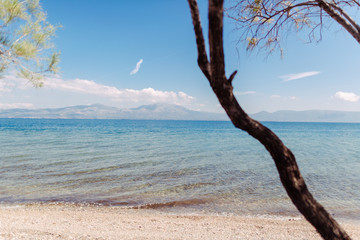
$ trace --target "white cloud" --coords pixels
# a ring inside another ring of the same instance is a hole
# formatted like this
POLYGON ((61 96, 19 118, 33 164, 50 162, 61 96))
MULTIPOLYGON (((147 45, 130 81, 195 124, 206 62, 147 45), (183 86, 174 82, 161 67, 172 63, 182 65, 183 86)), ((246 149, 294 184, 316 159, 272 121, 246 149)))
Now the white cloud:
POLYGON ((73 80, 68 80, 66 81, 61 79, 53 78, 51 79, 47 79, 44 84, 44 88, 48 88, 57 89, 65 91, 76 92, 80 93, 96 95, 104 97, 110 98, 114 101, 119 102, 125 101, 138 102, 149 102, 153 103, 158 102, 166 102, 176 104, 183 104, 194 100, 194 97, 190 96, 183 92, 165 91, 156 90, 152 88, 145 88, 140 90, 130 89, 119 89, 115 87, 111 86, 103 85, 90 80, 77 79, 73 80))
POLYGON ((115 97, 121 94, 121 91, 115 87, 100 84, 95 82, 96 81, 79 79, 69 80, 65 80, 58 78, 47 78, 44 82, 44 88, 47 89, 55 89, 64 91, 80 93, 98 95, 102 96, 115 97))
POLYGON ((0 109, 6 109, 21 108, 32 108, 34 105, 30 103, 14 103, 6 104, 0 103, 0 109))
POLYGON ((297 97, 294 96, 286 97, 278 95, 272 95, 271 94, 270 99, 279 99, 287 101, 288 100, 297 100, 297 97))
POLYGON ((16 86, 16 83, 12 82, 13 81, 8 81, 8 80, 4 78, 5 79, 0 79, 0 93, 3 92, 3 93, 7 92, 11 92, 11 89, 16 86))
POLYGON ((270 98, 273 99, 278 99, 282 97, 279 95, 271 95, 270 98))
POLYGON ((337 92, 336 92, 334 96, 339 99, 346 101, 352 102, 356 102, 360 100, 360 96, 359 96, 354 93, 350 92, 345 92, 339 91, 337 92))
POLYGON ((22 89, 33 88, 33 86, 31 82, 29 80, 18 77, 15 75, 6 75, 1 79, 0 80, 0 92, 12 92, 15 88, 22 89))
POLYGON ((241 96, 244 95, 249 95, 257 93, 254 91, 246 91, 244 92, 234 92, 236 96, 237 95, 241 96))
MULTIPOLYGON (((131 103, 139 103, 143 104, 163 102, 180 105, 190 105, 195 99, 195 98, 181 91, 177 92, 156 90, 150 87, 138 90, 136 89, 120 89, 116 87, 101 84, 91 80, 80 79, 66 80, 59 78, 54 77, 44 79, 44 85, 40 90, 49 90, 63 92, 69 92, 79 94, 89 95, 89 100, 91 95, 100 97, 114 102, 131 103)), ((5 87, 0 86, 3 91, 11 91, 6 86, 11 86, 13 89, 18 88, 24 90, 28 89, 29 90, 33 89, 32 85, 27 80, 12 76, 6 76, 6 85, 5 87)))
POLYGON ((284 82, 290 81, 303 78, 312 76, 320 74, 320 72, 318 71, 312 71, 310 72, 306 72, 291 74, 280 76, 281 80, 282 78, 284 82))
POLYGON ((184 98, 182 99, 194 100, 195 98, 191 96, 190 96, 185 93, 181 91, 179 92, 178 93, 179 97, 184 98))
POLYGON ((140 59, 137 63, 135 68, 130 72, 130 75, 133 75, 137 73, 140 69, 141 64, 143 63, 143 59, 140 59))
POLYGON ((3 92, 10 92, 11 91, 6 83, 7 82, 0 82, 0 93, 3 92))

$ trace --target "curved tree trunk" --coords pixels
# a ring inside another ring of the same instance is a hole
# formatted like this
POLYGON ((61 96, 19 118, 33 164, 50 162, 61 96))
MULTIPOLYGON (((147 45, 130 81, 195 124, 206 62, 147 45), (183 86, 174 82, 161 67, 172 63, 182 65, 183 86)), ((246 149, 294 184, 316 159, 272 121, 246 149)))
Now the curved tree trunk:
POLYGON ((238 128, 245 131, 264 145, 267 150, 271 155, 276 165, 282 183, 288 195, 296 207, 304 216, 316 229, 324 239, 351 239, 348 235, 324 208, 314 198, 308 190, 304 180, 300 173, 295 157, 292 153, 272 131, 257 121, 250 118, 240 106, 233 94, 232 81, 236 73, 236 70, 229 78, 226 78, 223 48, 223 0, 209 0, 209 34, 210 56, 210 63, 208 60, 199 16, 199 12, 196 0, 188 0, 191 12, 197 44, 198 56, 198 63, 200 68, 209 81, 211 86, 219 101, 234 125, 238 128))
POLYGON ((325 11, 328 15, 341 25, 346 31, 348 31, 357 42, 360 43, 360 26, 342 9, 335 4, 337 3, 329 3, 325 0, 316 0, 316 1, 321 9, 325 11))

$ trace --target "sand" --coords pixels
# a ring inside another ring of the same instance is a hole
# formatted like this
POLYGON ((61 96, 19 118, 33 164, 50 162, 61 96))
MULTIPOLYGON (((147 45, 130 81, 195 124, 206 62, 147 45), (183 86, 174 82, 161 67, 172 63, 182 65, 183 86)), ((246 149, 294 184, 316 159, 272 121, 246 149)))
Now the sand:
MULTIPOLYGON (((189 239, 193 240, 202 239, 282 239, 286 240, 293 239, 299 240, 304 239, 321 239, 309 223, 300 218, 276 218, 254 217, 226 216, 204 215, 195 214, 191 215, 179 215, 152 210, 132 209, 127 209, 111 207, 77 206, 67 205, 32 205, 28 206, 0 206, 0 240, 15 239, 99 239, 189 239)), ((360 239, 360 223, 348 223, 342 223, 342 225, 354 239, 360 239)))

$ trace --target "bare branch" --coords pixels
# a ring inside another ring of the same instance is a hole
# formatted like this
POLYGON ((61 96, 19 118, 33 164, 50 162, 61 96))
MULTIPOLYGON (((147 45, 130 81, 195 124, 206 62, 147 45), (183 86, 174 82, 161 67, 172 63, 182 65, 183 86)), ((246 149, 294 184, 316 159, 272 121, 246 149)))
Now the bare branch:
POLYGON ((228 80, 231 84, 234 78, 237 73, 237 71, 234 71, 230 76, 228 80))
POLYGON ((210 74, 211 76, 210 69, 210 64, 209 64, 205 46, 205 43, 203 35, 202 29, 197 2, 196 0, 188 0, 189 5, 191 12, 192 20, 194 28, 198 53, 198 64, 200 68, 209 81, 211 79, 210 74))
POLYGON ((360 27, 355 23, 355 26, 354 26, 348 22, 338 14, 330 4, 323 0, 316 0, 321 8, 331 17, 335 20, 346 30, 353 36, 358 43, 360 43, 360 30, 359 32, 360 27))
POLYGON ((329 3, 330 6, 338 11, 341 15, 345 17, 352 26, 360 33, 360 27, 346 12, 341 8, 337 5, 333 3, 329 3))
POLYGON ((355 0, 351 1, 360 7, 360 2, 355 0))
POLYGON ((309 42, 314 40, 319 41, 322 37, 322 31, 323 27, 327 22, 323 21, 323 18, 334 19, 344 27, 359 43, 360 33, 360 27, 349 14, 345 11, 344 7, 355 7, 360 9, 360 4, 358 0, 289 0, 238 0, 234 6, 229 7, 226 11, 227 16, 235 21, 236 25, 242 32, 240 40, 248 42, 248 49, 255 49, 255 47, 264 48, 270 52, 277 48, 280 48, 282 36, 288 33, 286 31, 292 30, 297 32, 308 29, 309 42), (322 14, 324 10, 328 14, 322 14))
MULTIPOLYGON (((253 49, 257 46, 265 47, 271 51, 280 46, 280 30, 289 29, 295 24, 295 31, 300 31, 305 26, 310 24, 309 18, 312 13, 309 9, 318 6, 316 2, 312 0, 298 3, 294 2, 283 1, 265 0, 259 1, 258 6, 256 1, 253 2, 248 0, 240 0, 236 5, 227 9, 226 12, 227 16, 235 20, 238 26, 245 31, 242 38, 245 40, 249 39, 256 40, 256 45, 251 46, 249 49, 253 49), (265 44, 261 44, 264 40, 265 44)), ((251 42, 253 45, 254 41, 251 42)))

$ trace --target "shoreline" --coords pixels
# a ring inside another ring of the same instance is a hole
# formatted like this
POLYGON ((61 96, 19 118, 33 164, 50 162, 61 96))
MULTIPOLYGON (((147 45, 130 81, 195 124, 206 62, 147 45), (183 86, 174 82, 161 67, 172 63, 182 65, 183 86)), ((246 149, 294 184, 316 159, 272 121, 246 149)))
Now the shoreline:
MULTIPOLYGON (((322 239, 312 226, 302 218, 297 217, 245 216, 223 215, 215 215, 199 213, 190 214, 172 213, 150 209, 127 209, 119 207, 52 204, 30 204, 26 205, 0 205, 0 240, 21 239, 120 239, 189 239, 193 240, 200 239, 285 239, 322 239)), ((360 239, 360 223, 338 220, 353 239, 360 239)))

